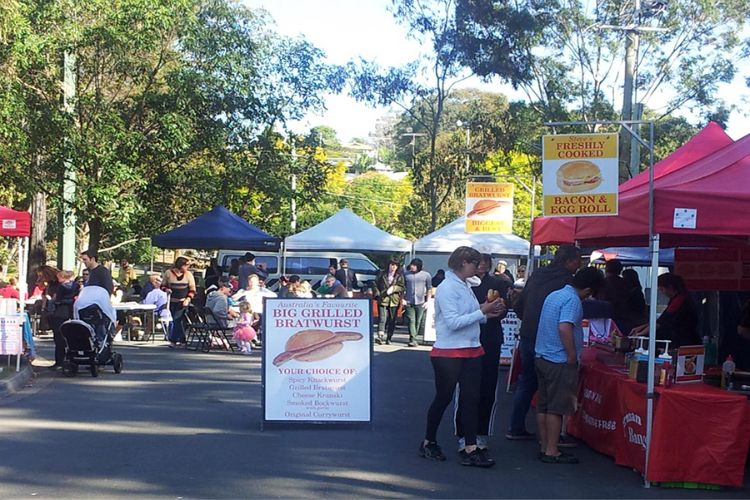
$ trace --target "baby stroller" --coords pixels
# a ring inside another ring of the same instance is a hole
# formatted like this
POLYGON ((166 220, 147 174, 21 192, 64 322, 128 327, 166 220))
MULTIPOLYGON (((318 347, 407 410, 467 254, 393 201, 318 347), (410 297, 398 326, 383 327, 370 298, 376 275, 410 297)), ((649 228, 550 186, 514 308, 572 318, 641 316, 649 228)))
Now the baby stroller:
POLYGON ((99 366, 112 365, 115 373, 121 373, 123 366, 123 356, 113 350, 112 345, 115 326, 111 319, 103 313, 99 306, 94 304, 78 310, 79 320, 69 320, 61 325, 60 331, 65 341, 65 356, 62 366, 63 375, 70 376, 77 374, 79 365, 88 365, 92 376, 97 377, 99 373, 99 366))

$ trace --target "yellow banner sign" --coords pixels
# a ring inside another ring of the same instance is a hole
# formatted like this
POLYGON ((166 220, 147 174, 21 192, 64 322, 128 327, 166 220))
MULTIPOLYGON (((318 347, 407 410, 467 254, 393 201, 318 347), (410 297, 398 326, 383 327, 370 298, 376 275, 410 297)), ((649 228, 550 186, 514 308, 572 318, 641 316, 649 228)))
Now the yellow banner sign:
POLYGON ((577 134, 575 135, 549 135, 543 137, 543 203, 545 216, 587 216, 618 215, 618 134, 577 134))
POLYGON ((513 203, 514 187, 513 183, 490 183, 468 182, 466 192, 466 217, 465 232, 470 233, 501 233, 505 234, 512 233, 513 203))

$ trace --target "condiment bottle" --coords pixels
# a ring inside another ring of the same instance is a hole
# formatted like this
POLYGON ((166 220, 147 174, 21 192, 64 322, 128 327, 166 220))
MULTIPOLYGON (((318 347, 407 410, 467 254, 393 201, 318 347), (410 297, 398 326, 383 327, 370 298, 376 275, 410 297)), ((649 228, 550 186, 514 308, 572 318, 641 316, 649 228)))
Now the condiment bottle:
POLYGON ((731 388, 731 379, 734 373, 736 366, 734 361, 732 355, 728 355, 727 359, 722 365, 722 376, 721 387, 729 389, 731 388))

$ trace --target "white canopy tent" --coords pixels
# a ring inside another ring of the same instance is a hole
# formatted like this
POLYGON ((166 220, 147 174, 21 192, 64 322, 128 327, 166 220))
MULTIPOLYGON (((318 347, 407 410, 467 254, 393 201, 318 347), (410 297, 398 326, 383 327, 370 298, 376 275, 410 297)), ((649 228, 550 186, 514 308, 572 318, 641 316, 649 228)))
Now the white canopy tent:
POLYGON ((350 209, 344 208, 319 224, 297 234, 287 237, 284 242, 285 250, 309 251, 314 250, 335 250, 359 252, 383 252, 404 253, 411 252, 412 242, 386 232, 369 223, 357 215, 350 209))
POLYGON ((517 260, 518 258, 528 256, 529 248, 529 242, 521 237, 511 234, 467 233, 465 229, 465 217, 463 216, 443 227, 425 236, 414 243, 414 253, 424 261, 425 269, 433 273, 437 268, 446 268, 448 256, 459 246, 469 246, 483 253, 489 253, 494 256, 517 260))

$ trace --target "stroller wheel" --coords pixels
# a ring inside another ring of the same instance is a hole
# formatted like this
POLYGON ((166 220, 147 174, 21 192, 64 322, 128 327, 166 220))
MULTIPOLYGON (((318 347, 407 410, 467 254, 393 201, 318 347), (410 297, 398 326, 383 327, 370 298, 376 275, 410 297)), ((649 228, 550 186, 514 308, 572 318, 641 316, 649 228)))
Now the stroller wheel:
POLYGON ((117 353, 116 352, 113 356, 113 364, 114 372, 118 374, 122 372, 123 366, 123 359, 121 354, 117 353))
POLYGON ((62 365, 62 372, 65 376, 72 377, 76 375, 78 371, 78 365, 72 362, 68 361, 64 361, 62 365))
POLYGON ((95 361, 93 361, 90 366, 90 370, 92 377, 98 377, 99 373, 98 365, 97 365, 95 361))

